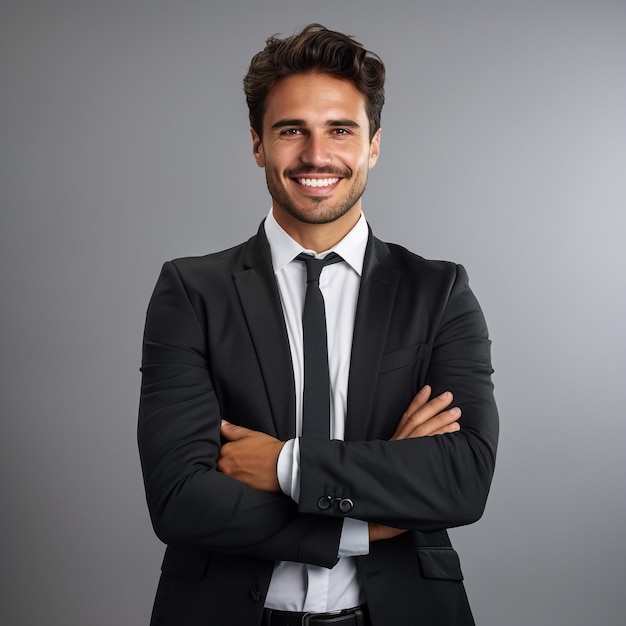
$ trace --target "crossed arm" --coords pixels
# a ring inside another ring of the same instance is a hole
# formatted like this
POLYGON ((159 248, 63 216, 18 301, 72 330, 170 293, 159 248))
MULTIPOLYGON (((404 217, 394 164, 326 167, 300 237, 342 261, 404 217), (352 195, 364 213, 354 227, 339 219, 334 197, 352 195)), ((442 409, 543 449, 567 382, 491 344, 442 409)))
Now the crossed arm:
MULTIPOLYGON (((207 351, 207 332, 218 334, 231 323, 229 308, 210 325, 205 318, 204 299, 195 283, 207 281, 188 270, 187 285, 173 262, 165 265, 149 307, 145 331, 138 438, 148 504, 156 534, 166 543, 265 559, 296 561, 331 567, 336 562, 343 520, 333 509, 322 513, 316 505, 322 493, 348 494, 354 503, 353 517, 370 522, 370 539, 388 538, 391 527, 418 530, 438 529, 472 523, 482 514, 493 470, 497 437, 497 413, 492 392, 488 337, 480 309, 469 290, 464 273, 458 275, 429 354, 427 369, 416 378, 429 381, 436 398, 427 386, 419 392, 401 416, 390 442, 377 440, 336 442, 303 439, 300 446, 301 490, 298 504, 278 490, 275 464, 284 443, 263 433, 223 423, 221 417, 242 414, 255 408, 247 389, 262 382, 253 376, 250 382, 224 389, 224 377, 212 379, 207 351), (450 388, 463 409, 463 429, 458 433, 460 412, 449 408, 453 397, 441 392, 450 388), (229 442, 220 446, 220 433, 229 442)), ((223 353, 244 354, 250 347, 235 330, 226 336, 213 338, 213 364, 218 363, 238 382, 242 359, 219 361, 223 353)), ((414 340, 426 342, 429 338, 424 328, 414 340)), ((384 411, 384 401, 371 410, 384 411)), ((253 418, 247 425, 266 423, 253 418)))
MULTIPOLYGON (((283 446, 284 442, 264 433, 252 430, 223 421, 221 427, 221 434, 228 442, 221 447, 217 465, 219 471, 253 488, 269 492, 280 492, 277 471, 278 458, 283 446)), ((459 419, 462 411, 457 407, 448 408, 453 400, 452 392, 447 391, 431 399, 431 388, 427 384, 416 395, 402 416, 391 439, 398 440, 452 433, 460 430, 459 419)), ((370 541, 375 541, 392 537, 403 532, 403 530, 370 522, 368 526, 370 541)))

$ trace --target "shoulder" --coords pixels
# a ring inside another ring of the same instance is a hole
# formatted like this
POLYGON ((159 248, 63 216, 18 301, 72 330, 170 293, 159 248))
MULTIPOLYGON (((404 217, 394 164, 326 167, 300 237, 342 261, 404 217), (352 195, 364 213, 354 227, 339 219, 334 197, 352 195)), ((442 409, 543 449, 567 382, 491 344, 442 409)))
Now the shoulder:
POLYGON ((372 236, 372 253, 380 263, 391 270, 399 273, 400 280, 404 279, 410 281, 418 280, 439 283, 453 283, 460 277, 465 277, 466 273, 462 265, 452 261, 427 259, 415 253, 400 245, 394 243, 384 242, 372 236))
POLYGON ((233 275, 255 266, 271 263, 271 258, 266 238, 261 227, 258 233, 245 242, 230 248, 200 256, 194 256, 177 258, 165 263, 163 267, 163 272, 174 272, 184 283, 208 286, 209 284, 226 280, 230 282, 233 275))
POLYGON ((386 275, 397 282, 397 301, 403 301, 426 306, 430 310, 447 310, 457 314, 461 312, 479 316, 480 324, 484 325, 481 309, 470 286, 468 275, 463 265, 451 261, 427 259, 408 250, 404 247, 396 244, 379 242, 374 245, 382 256, 381 265, 385 267, 386 275))
POLYGON ((204 309, 207 302, 227 302, 235 298, 235 280, 237 275, 253 267, 258 268, 263 274, 271 272, 271 257, 262 226, 258 233, 245 242, 227 249, 201 256, 193 256, 177 258, 166 262, 162 268, 153 292, 150 306, 155 307, 158 303, 176 307, 186 300, 199 310, 204 309))
POLYGON ((243 250, 245 249, 246 242, 227 249, 206 254, 206 255, 175 258, 165 263, 165 265, 172 265, 181 275, 188 276, 198 274, 203 275, 209 273, 225 271, 230 271, 237 266, 240 261, 243 250))

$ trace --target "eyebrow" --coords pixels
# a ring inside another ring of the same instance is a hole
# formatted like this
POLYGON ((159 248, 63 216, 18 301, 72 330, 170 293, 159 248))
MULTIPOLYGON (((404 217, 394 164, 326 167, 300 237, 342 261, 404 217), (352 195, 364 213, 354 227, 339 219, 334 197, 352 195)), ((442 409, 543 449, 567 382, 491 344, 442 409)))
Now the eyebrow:
MULTIPOLYGON (((306 127, 307 125, 306 121, 302 119, 284 119, 278 121, 271 126, 271 130, 287 127, 306 127)), ((339 127, 360 128, 360 125, 356 121, 348 119, 343 120, 328 120, 325 125, 329 127, 339 127)))
POLYGON ((343 120, 329 120, 325 125, 332 127, 341 127, 360 128, 360 125, 356 121, 348 119, 343 120))

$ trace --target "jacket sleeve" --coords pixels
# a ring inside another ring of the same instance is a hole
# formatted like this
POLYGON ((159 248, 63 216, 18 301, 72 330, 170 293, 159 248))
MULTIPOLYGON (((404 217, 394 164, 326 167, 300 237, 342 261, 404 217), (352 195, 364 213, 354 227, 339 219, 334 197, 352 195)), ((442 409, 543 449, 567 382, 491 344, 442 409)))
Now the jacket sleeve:
POLYGON ((255 490, 217 471, 216 465, 219 454, 221 411, 208 366, 206 332, 175 265, 168 262, 164 267, 148 307, 143 345, 142 380, 138 428, 138 441, 148 505, 156 535, 165 543, 192 546, 212 551, 245 555, 270 560, 288 560, 332 567, 336 561, 342 524, 340 520, 333 520, 298 512, 295 504, 287 496, 255 490))
POLYGON ((498 418, 491 379, 490 341, 482 312, 469 286, 465 270, 460 266, 451 266, 456 269, 430 339, 430 357, 423 382, 430 384, 435 395, 449 389, 454 395, 454 405, 462 408, 461 429, 457 433, 395 441, 380 440, 364 441, 321 441, 302 439, 300 443, 301 476, 299 509, 303 512, 334 517, 348 516, 405 529, 427 531, 469 524, 480 518, 483 513, 494 469, 498 432, 498 418))

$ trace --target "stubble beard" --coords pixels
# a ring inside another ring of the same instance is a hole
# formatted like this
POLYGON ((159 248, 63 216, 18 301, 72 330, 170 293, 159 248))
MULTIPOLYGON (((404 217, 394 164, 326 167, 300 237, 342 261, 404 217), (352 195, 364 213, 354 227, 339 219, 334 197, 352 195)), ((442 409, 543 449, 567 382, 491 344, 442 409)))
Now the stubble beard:
MULTIPOLYGON (((292 217, 298 221, 309 224, 325 224, 333 222, 349 212, 360 199, 365 191, 367 179, 367 175, 358 175, 354 180, 346 197, 338 204, 330 204, 330 196, 311 196, 308 201, 313 205, 317 205, 314 210, 304 208, 296 205, 274 173, 266 168, 266 181, 269 192, 275 204, 276 204, 292 217)), ((332 175, 338 172, 317 171, 320 173, 332 175)), ((342 179, 347 180, 351 179, 342 172, 342 179)))

